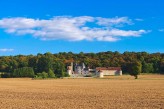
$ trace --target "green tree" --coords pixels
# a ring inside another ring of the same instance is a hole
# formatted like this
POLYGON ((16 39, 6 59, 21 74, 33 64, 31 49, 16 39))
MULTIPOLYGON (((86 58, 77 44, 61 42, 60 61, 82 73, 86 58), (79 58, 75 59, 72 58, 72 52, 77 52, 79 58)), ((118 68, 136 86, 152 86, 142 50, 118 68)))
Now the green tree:
POLYGON ((154 71, 153 63, 146 63, 144 62, 142 66, 142 73, 153 73, 154 71))
POLYGON ((35 56, 31 56, 33 57, 30 57, 28 61, 28 65, 29 67, 33 67, 34 71, 37 72, 37 66, 38 58, 35 56))
POLYGON ((64 75, 65 70, 65 66, 63 62, 59 61, 56 61, 54 65, 55 72, 57 77, 64 77, 65 73, 64 75))
POLYGON ((37 65, 37 69, 38 71, 36 72, 43 72, 43 71, 47 72, 50 70, 48 69, 53 69, 53 61, 54 63, 53 59, 50 54, 45 54, 45 55, 39 58, 37 65))
POLYGON ((48 72, 48 77, 51 78, 55 78, 55 74, 54 73, 50 68, 48 72))
POLYGON ((138 62, 134 62, 132 65, 132 72, 131 70, 130 75, 134 76, 136 80, 137 78, 138 80, 138 75, 141 73, 142 65, 141 63, 137 61, 138 62))
POLYGON ((163 74, 164 74, 164 57, 160 62, 160 73, 163 74))
POLYGON ((13 73, 13 77, 34 77, 34 73, 33 68, 29 67, 22 67, 24 68, 19 68, 15 69, 13 73))

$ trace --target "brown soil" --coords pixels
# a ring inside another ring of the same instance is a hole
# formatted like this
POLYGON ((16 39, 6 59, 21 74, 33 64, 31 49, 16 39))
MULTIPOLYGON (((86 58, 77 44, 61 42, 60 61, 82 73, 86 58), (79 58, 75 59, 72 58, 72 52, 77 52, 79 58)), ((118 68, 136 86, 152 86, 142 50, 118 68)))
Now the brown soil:
POLYGON ((138 81, 134 79, 130 76, 119 76, 115 77, 115 76, 108 77, 108 79, 65 79, 43 80, 32 80, 28 78, 20 79, 0 79, 0 109, 142 109, 164 109, 164 76, 154 75, 144 75, 139 77, 138 81))

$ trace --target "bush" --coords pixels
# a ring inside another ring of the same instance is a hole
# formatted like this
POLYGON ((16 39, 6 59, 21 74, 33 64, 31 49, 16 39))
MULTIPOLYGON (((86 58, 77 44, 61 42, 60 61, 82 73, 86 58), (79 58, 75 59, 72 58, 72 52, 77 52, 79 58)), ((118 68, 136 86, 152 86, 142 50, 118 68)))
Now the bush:
POLYGON ((48 72, 48 77, 51 78, 55 78, 55 74, 54 73, 50 68, 48 72))
POLYGON ((19 68, 14 70, 13 75, 13 77, 34 77, 34 72, 33 68, 29 67, 22 67, 24 68, 19 68))
POLYGON ((10 78, 11 76, 11 74, 9 73, 4 73, 0 75, 1 78, 10 78))
POLYGON ((42 77, 43 79, 48 78, 48 74, 46 72, 42 72, 42 77))
POLYGON ((69 77, 71 76, 67 73, 65 73, 65 77, 69 77))
POLYGON ((86 75, 83 77, 92 77, 92 75, 86 75))
POLYGON ((42 73, 37 73, 36 77, 35 78, 41 77, 42 79, 42 73))
POLYGON ((44 78, 42 79, 48 78, 48 74, 45 72, 41 72, 43 73, 37 73, 37 76, 34 78, 44 78))

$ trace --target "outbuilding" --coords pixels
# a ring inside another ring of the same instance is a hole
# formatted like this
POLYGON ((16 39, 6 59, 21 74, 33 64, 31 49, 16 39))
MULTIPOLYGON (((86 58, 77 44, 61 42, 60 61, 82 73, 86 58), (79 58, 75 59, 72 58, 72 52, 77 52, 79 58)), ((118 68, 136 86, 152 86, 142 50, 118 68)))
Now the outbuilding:
POLYGON ((121 67, 97 67, 96 70, 97 77, 98 76, 101 78, 105 76, 116 75, 122 75, 122 72, 121 67))

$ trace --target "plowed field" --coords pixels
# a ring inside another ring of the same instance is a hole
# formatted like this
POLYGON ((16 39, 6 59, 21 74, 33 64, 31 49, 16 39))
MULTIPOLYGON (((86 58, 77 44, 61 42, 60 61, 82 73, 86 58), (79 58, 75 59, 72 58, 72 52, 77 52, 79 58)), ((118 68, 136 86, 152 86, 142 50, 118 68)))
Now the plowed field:
POLYGON ((140 77, 138 80, 134 80, 133 77, 128 76, 116 77, 112 76, 107 79, 65 79, 43 80, 33 80, 28 78, 18 79, 20 78, 10 79, 0 79, 0 109, 142 109, 164 109, 164 76, 154 75, 145 75, 140 77))

